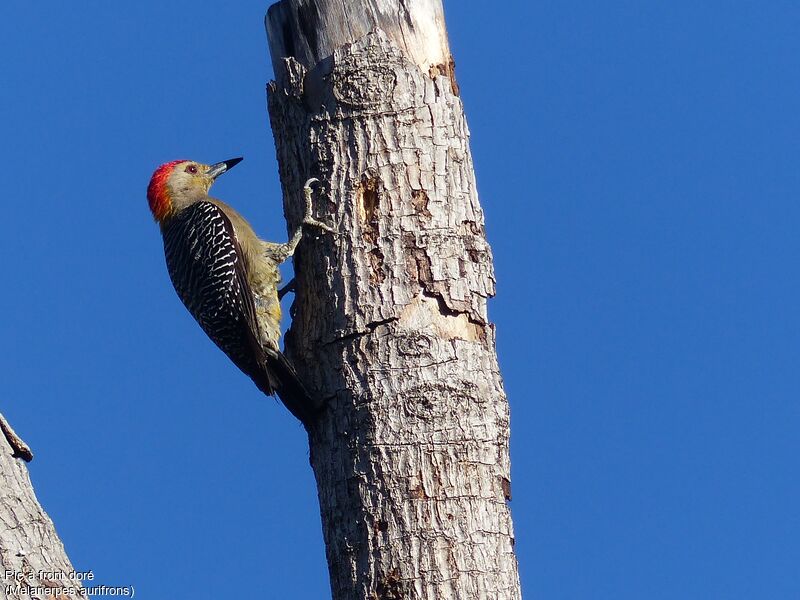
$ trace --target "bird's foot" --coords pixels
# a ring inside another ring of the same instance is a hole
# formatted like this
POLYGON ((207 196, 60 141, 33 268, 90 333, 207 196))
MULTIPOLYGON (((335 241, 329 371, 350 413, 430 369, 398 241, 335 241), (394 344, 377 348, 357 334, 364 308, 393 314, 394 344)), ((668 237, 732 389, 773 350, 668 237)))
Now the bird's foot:
POLYGON ((312 202, 312 196, 313 192, 311 187, 313 183, 319 183, 318 179, 312 177, 305 182, 303 192, 304 190, 305 202, 305 213, 302 224, 316 227, 330 233, 336 233, 336 230, 330 226, 318 220, 313 217, 312 202))

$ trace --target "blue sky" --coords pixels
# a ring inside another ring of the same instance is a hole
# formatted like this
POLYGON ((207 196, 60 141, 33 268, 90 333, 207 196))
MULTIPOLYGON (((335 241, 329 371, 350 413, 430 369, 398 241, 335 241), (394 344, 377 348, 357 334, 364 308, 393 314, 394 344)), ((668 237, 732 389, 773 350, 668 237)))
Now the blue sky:
MULTIPOLYGON (((471 131, 478 183, 496 263, 498 294, 489 304, 512 415, 513 509, 524 594, 538 599, 800 598, 798 343, 800 84, 800 6, 791 2, 513 1, 499 10, 472 3, 446 1, 449 34, 471 131)), ((36 453, 31 473, 39 498, 55 522, 76 569, 94 571, 98 583, 135 586, 142 598, 225 597, 325 598, 329 592, 315 490, 303 431, 273 399, 265 399, 205 337, 175 297, 164 267, 160 238, 146 206, 145 185, 158 162, 185 157, 211 162, 243 154, 247 160, 215 187, 271 239, 285 239, 272 137, 265 108, 265 83, 272 77, 262 22, 267 3, 244 1, 229 9, 212 2, 14 2, 4 5, 0 159, 4 172, 4 294, 0 294, 3 412, 36 453)))

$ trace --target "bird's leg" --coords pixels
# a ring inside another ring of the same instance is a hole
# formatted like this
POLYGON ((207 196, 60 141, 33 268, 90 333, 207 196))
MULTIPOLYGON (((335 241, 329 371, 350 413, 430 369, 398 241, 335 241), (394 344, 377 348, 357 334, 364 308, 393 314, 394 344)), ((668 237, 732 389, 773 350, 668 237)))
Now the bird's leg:
POLYGON ((278 290, 277 294, 280 301, 285 294, 291 291, 293 293, 296 289, 296 281, 293 277, 285 286, 278 290))
POLYGON ((315 178, 309 178, 304 185, 305 209, 304 217, 301 223, 297 225, 289 241, 284 244, 275 244, 269 243, 265 244, 265 253, 271 256, 280 264, 293 255, 296 248, 302 238, 303 229, 303 225, 307 225, 316 227, 330 233, 335 233, 334 229, 326 224, 313 218, 312 203, 312 193, 311 184, 320 181, 315 178))

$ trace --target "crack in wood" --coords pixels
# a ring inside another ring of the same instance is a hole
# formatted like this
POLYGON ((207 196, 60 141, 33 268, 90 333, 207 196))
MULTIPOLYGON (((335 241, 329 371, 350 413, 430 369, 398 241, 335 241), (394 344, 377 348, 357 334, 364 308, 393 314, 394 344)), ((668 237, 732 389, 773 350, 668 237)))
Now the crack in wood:
POLYGON ((365 330, 351 332, 324 343, 323 346, 329 346, 333 344, 344 342, 371 334, 379 327, 388 325, 398 320, 398 317, 393 317, 367 324, 365 330))
POLYGON ((486 323, 475 317, 468 311, 454 309, 448 305, 443 295, 437 291, 429 289, 422 281, 422 297, 435 300, 440 315, 446 319, 455 319, 455 321, 445 321, 450 324, 437 327, 439 333, 445 337, 456 337, 467 340, 475 340, 485 343, 487 339, 486 323), (457 323, 457 321, 467 321, 457 323))

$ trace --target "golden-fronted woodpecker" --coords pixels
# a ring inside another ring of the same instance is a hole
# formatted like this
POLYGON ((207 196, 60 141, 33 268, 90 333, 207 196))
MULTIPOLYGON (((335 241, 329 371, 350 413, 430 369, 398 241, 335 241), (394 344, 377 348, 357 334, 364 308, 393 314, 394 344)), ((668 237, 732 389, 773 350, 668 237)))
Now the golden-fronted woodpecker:
POLYGON ((279 348, 281 310, 278 289, 280 281, 279 265, 292 255, 302 236, 302 224, 312 225, 331 231, 329 227, 311 217, 311 179, 305 185, 306 213, 303 223, 297 227, 291 239, 285 244, 267 242, 258 238, 250 224, 228 204, 207 195, 216 178, 240 162, 240 157, 210 165, 188 160, 177 160, 160 165, 152 175, 147 191, 150 209, 161 230, 168 272, 178 296, 212 341, 267 395, 277 394, 291 413, 307 424, 318 409, 319 403, 312 399, 279 348))

